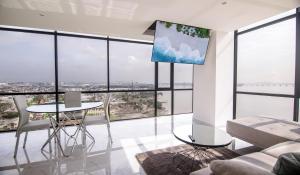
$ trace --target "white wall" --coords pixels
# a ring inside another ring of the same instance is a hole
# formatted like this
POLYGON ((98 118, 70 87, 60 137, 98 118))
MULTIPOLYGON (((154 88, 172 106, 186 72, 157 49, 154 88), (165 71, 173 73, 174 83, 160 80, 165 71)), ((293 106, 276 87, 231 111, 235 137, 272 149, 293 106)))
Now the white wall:
POLYGON ((194 99, 193 107, 194 115, 195 119, 200 120, 203 122, 214 125, 215 121, 215 97, 216 67, 216 32, 212 32, 208 49, 206 57, 205 64, 203 65, 194 65, 194 82, 193 101, 194 99))
POLYGON ((205 65, 194 65, 194 101, 193 105, 194 109, 194 115, 195 119, 196 119, 214 126, 226 126, 226 121, 232 119, 233 76, 233 32, 228 33, 224 32, 214 31, 212 34, 206 58, 205 65))
POLYGON ((234 52, 234 36, 233 32, 228 33, 224 32, 217 32, 216 48, 216 106, 215 125, 220 126, 225 126, 227 120, 231 120, 233 116, 233 86, 234 52))

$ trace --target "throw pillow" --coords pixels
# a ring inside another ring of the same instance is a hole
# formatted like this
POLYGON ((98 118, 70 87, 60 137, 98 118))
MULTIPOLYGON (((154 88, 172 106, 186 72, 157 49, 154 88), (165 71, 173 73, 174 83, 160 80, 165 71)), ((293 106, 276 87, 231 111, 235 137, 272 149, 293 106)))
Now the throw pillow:
POLYGON ((300 153, 284 153, 286 154, 281 154, 278 159, 273 169, 273 172, 278 175, 299 175, 300 173, 300 153))

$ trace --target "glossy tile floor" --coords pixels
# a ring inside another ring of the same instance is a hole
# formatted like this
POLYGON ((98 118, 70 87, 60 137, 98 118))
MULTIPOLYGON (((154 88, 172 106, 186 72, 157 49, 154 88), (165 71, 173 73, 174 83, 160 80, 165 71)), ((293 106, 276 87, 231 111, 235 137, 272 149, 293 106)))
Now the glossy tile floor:
MULTIPOLYGON (((188 124, 192 123, 192 114, 182 114, 184 115, 169 116, 122 121, 111 122, 111 130, 113 141, 113 145, 108 142, 107 130, 105 125, 88 126, 88 129, 96 140, 94 146, 88 138, 87 141, 87 146, 85 150, 79 142, 74 151, 70 157, 62 157, 54 150, 51 155, 45 151, 43 155, 40 150, 47 137, 47 131, 37 131, 29 133, 27 143, 26 149, 21 148, 22 142, 20 142, 20 147, 18 152, 17 159, 13 159, 13 153, 15 142, 15 133, 0 133, 0 174, 11 175, 19 174, 26 175, 46 175, 53 174, 57 175, 74 174, 83 174, 128 175, 145 174, 135 158, 136 153, 177 145, 182 143, 174 138, 171 131, 172 127, 188 124)), ((72 141, 67 142, 67 138, 61 133, 62 143, 68 153, 71 149, 72 141)), ((68 132, 76 131, 74 127, 67 127, 68 132)), ((239 142, 239 147, 248 146, 246 143, 239 142)), ((53 142, 52 147, 56 150, 53 142)))

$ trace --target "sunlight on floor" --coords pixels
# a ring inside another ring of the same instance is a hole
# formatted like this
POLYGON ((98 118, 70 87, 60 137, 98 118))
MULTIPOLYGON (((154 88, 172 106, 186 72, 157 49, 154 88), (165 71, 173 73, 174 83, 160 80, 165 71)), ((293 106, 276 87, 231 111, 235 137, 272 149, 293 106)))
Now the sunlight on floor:
POLYGON ((142 151, 137 144, 137 142, 133 139, 122 139, 121 142, 122 147, 127 149, 124 149, 126 156, 127 159, 129 163, 133 173, 138 173, 139 171, 139 164, 135 157, 135 156, 137 153, 141 153, 142 151))
MULTIPOLYGON (((46 152, 43 155, 40 150, 47 137, 47 131, 38 131, 30 133, 28 137, 27 147, 24 149, 20 146, 17 159, 13 159, 13 153, 15 142, 15 133, 13 132, 0 134, 0 143, 1 147, 0 152, 0 174, 11 175, 21 174, 26 175, 44 175, 79 174, 96 174, 130 175, 145 174, 136 158, 136 154, 152 150, 183 144, 175 138, 172 133, 172 128, 192 123, 192 114, 184 114, 174 116, 166 116, 155 118, 148 118, 132 120, 112 122, 111 129, 113 141, 112 145, 109 144, 106 126, 102 125, 90 126, 86 129, 95 137, 96 141, 94 145, 91 140, 87 139, 87 148, 83 149, 81 143, 77 145, 73 153, 70 157, 66 157, 58 156, 57 152, 50 154, 46 152)), ((72 143, 67 143, 67 139, 62 133, 62 143, 65 150, 70 151, 72 143)), ((72 133, 75 127, 67 127, 68 132, 72 133)), ((240 145, 244 146, 248 143, 239 142, 240 145)), ((80 142, 81 136, 77 139, 80 142)), ((54 143, 51 144, 54 148, 54 143)))

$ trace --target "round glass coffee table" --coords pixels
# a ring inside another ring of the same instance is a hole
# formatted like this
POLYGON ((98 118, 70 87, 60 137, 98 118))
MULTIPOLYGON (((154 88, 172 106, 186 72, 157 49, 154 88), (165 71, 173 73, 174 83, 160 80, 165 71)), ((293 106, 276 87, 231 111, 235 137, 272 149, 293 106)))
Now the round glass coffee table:
POLYGON ((179 152, 178 152, 174 155, 173 159, 173 161, 177 154, 183 155, 186 159, 180 160, 182 161, 182 163, 188 159, 192 159, 193 163, 191 169, 193 169, 194 164, 195 160, 207 160, 210 158, 214 158, 215 156, 212 152, 208 151, 207 150, 207 149, 212 148, 224 147, 230 145, 232 141, 232 137, 227 133, 224 131, 214 127, 203 124, 199 122, 193 122, 193 124, 191 125, 185 125, 177 127, 174 128, 173 134, 177 139, 193 147, 193 149, 183 150, 179 152))

